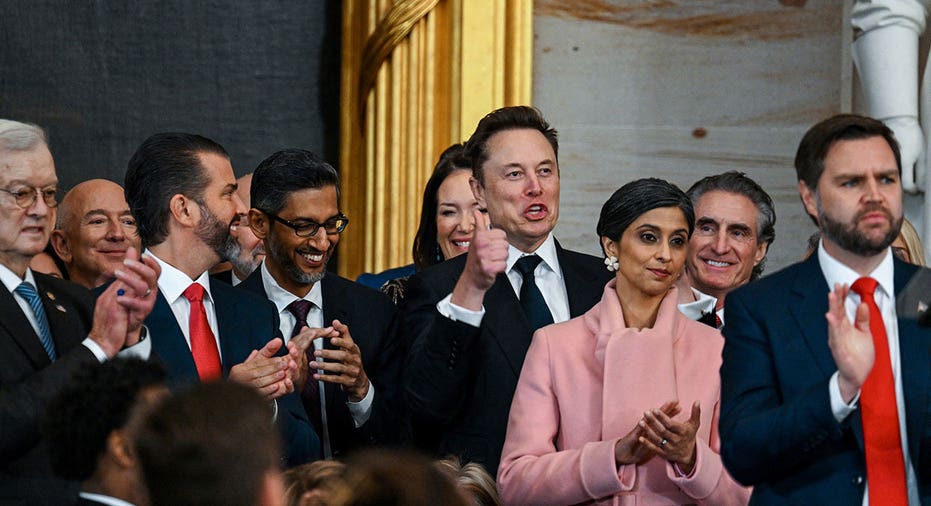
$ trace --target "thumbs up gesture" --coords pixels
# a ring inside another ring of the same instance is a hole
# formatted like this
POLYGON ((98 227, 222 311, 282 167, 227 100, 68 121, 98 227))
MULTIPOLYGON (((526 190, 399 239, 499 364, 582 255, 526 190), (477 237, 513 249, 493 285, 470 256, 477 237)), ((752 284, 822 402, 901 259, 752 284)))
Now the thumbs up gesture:
POLYGON ((493 285, 497 275, 505 270, 508 257, 508 244, 506 234, 503 230, 491 227, 489 218, 478 210, 474 208, 475 231, 471 241, 464 269, 453 291, 451 302, 456 305, 467 309, 477 311, 481 309, 485 292, 493 285))

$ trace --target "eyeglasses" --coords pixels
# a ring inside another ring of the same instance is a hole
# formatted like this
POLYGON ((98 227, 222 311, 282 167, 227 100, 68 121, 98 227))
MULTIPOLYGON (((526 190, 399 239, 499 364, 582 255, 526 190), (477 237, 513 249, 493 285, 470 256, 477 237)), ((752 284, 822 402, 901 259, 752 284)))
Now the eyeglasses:
POLYGON ((21 208, 26 209, 30 208, 37 200, 40 194, 44 202, 49 208, 53 208, 58 205, 57 196, 57 187, 40 188, 24 186, 10 190, 6 189, 0 189, 1 191, 10 195, 14 198, 15 203, 21 208))
POLYGON ((294 230, 295 234, 299 237, 305 238, 314 236, 321 227, 325 230, 326 234, 331 235, 335 235, 343 232, 349 223, 349 219, 341 213, 327 220, 323 223, 316 223, 312 221, 308 221, 300 223, 296 223, 286 220, 266 211, 261 211, 266 215, 273 220, 281 223, 294 230))

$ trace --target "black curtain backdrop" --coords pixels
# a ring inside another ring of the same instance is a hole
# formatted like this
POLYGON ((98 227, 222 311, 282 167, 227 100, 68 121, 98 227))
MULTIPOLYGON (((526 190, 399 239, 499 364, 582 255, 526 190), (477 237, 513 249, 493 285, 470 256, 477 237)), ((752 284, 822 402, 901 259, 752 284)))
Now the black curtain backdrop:
POLYGON ((48 131, 62 190, 88 178, 101 177, 121 183, 128 159, 144 138, 158 131, 183 131, 202 134, 221 143, 230 153, 237 177, 253 170, 261 160, 276 150, 293 147, 310 149, 338 166, 338 118, 341 2, 334 0, 287 1, 205 0, 123 1, 87 0, 0 0, 0 118, 36 123, 48 131))

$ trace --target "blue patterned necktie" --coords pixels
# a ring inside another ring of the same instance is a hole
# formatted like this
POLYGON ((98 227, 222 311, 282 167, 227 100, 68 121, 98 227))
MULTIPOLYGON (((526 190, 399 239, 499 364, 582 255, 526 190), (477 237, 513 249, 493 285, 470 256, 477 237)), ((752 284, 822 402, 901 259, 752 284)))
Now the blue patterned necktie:
POLYGON ((529 255, 521 258, 516 262, 515 267, 521 274, 523 279, 520 292, 520 303, 527 317, 533 331, 550 324, 554 321, 551 313, 541 292, 535 282, 534 270, 543 259, 536 255, 529 255))
POLYGON ((57 359, 54 344, 46 314, 41 300, 35 288, 29 282, 23 282, 13 290, 28 302, 33 312, 39 329, 39 336, 43 346, 49 357, 52 362, 57 359))

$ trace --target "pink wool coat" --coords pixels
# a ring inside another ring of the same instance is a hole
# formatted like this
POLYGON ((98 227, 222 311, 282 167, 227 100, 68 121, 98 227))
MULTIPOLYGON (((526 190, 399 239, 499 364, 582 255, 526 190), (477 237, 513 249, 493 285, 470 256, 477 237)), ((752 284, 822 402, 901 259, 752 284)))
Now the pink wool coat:
POLYGON ((720 391, 719 371, 723 338, 717 330, 686 318, 678 311, 675 287, 668 293, 661 304, 654 328, 640 330, 626 328, 613 280, 607 284, 602 300, 583 316, 537 330, 527 354, 511 408, 498 482, 502 500, 509 505, 565 505, 583 503, 603 505, 704 504, 747 504, 750 490, 737 484, 724 469, 720 458, 717 426, 720 391), (641 465, 615 466, 614 444, 633 429, 646 411, 671 400, 679 401, 682 411, 675 419, 686 420, 696 399, 701 405, 701 421, 697 436, 697 461, 691 477, 678 476, 672 465, 658 456, 641 465))

